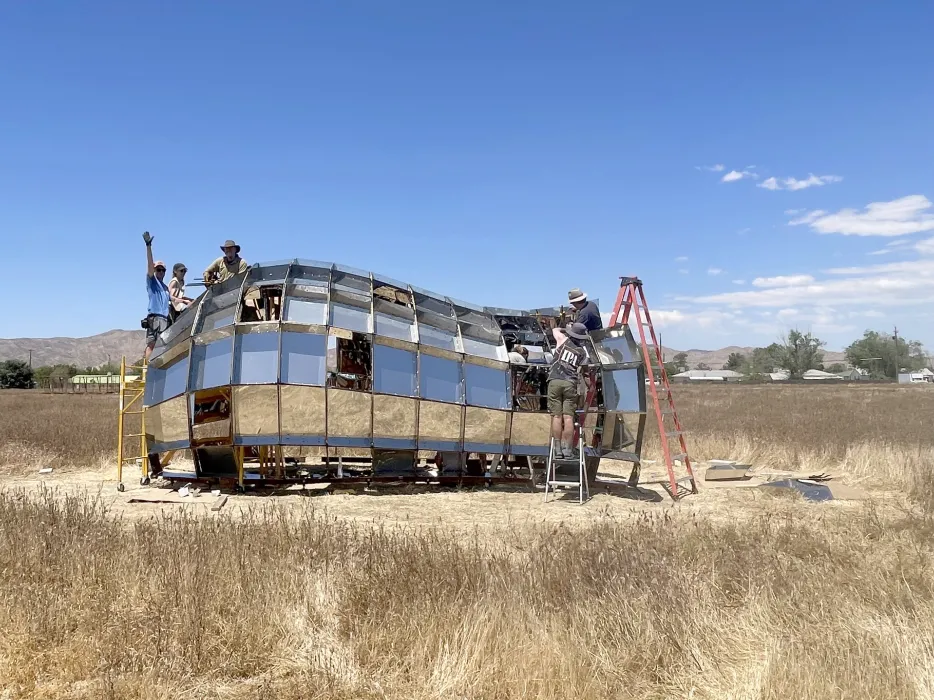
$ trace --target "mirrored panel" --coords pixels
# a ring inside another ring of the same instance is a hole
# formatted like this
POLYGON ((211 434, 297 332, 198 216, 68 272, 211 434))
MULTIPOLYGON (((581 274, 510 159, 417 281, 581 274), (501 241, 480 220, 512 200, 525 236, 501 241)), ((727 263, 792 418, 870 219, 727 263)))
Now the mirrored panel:
POLYGON ((314 386, 301 386, 283 385, 279 387, 281 407, 280 405, 281 437, 283 444, 302 445, 323 445, 326 432, 326 402, 325 389, 314 386))
POLYGON ((644 373, 642 368, 632 368, 609 371, 603 370, 603 391, 604 405, 608 411, 619 411, 640 412, 645 410, 644 397, 644 386, 643 381, 644 373))
POLYGON ((420 449, 458 449, 461 439, 463 423, 463 407, 453 404, 448 404, 426 401, 420 401, 418 409, 418 440, 420 449), (438 446, 441 442, 445 446, 438 446))
POLYGON ((505 411, 499 411, 468 406, 465 411, 464 440, 464 450, 468 452, 495 453, 501 453, 507 436, 509 420, 509 413, 505 411))
POLYGON ((417 379, 416 368, 417 357, 415 352, 378 344, 373 347, 373 391, 378 393, 412 397, 416 396, 417 379))
POLYGON ((605 365, 629 363, 642 361, 642 357, 632 335, 631 330, 627 327, 624 331, 618 329, 591 334, 596 354, 600 362, 605 365))
POLYGON ((285 282, 292 261, 276 261, 259 264, 254 264, 250 269, 247 274, 246 286, 265 284, 281 284, 285 282))
POLYGON ((430 292, 413 287, 414 300, 417 308, 420 312, 425 311, 449 319, 453 322, 454 318, 454 313, 452 304, 445 298, 430 292))
POLYGON ((238 333, 235 338, 234 374, 233 384, 257 384, 276 383, 278 379, 279 339, 279 332, 253 332, 251 333, 238 333))
POLYGON ((236 308, 240 298, 240 293, 243 276, 238 276, 227 280, 208 291, 201 307, 197 333, 202 333, 229 325, 234 323, 236 308))
POLYGON ((203 294, 191 304, 181 313, 167 330, 159 336, 150 358, 151 362, 166 352, 166 350, 185 342, 191 337, 193 324, 198 312, 198 307, 203 298, 203 294))
POLYGON ((318 334, 291 332, 283 332, 281 343, 281 377, 280 381, 284 384, 296 384, 318 386, 324 386, 326 375, 326 360, 327 336, 318 334))
POLYGON ((633 451, 638 436, 640 416, 615 412, 608 412, 603 419, 602 427, 601 446, 606 451, 633 451))
POLYGON ((232 365, 233 337, 229 336, 206 344, 194 343, 192 350, 191 368, 189 382, 189 389, 194 390, 205 389, 230 384, 232 365))
POLYGON ((275 384, 261 386, 233 386, 232 403, 235 442, 242 444, 274 444, 275 441, 250 441, 252 437, 279 437, 279 399, 278 388, 275 384))
POLYGON ((151 363, 147 370, 144 401, 145 405, 153 405, 177 396, 185 392, 187 386, 189 365, 188 360, 188 353, 184 352, 169 362, 161 366, 151 363))
POLYGON ((330 325, 347 330, 363 333, 371 333, 370 322, 370 296, 361 294, 332 289, 331 296, 331 310, 330 325))
POLYGON ((232 440, 231 427, 231 390, 229 386, 224 386, 197 391, 188 395, 190 399, 190 411, 192 430, 192 443, 200 445, 209 444, 230 444, 232 440))
POLYGON ((434 314, 419 311, 417 315, 418 319, 418 326, 419 342, 426 345, 451 350, 457 350, 458 344, 458 335, 456 322, 451 319, 446 319, 434 314))
POLYGON ((186 396, 179 396, 154 406, 146 407, 145 417, 147 437, 150 447, 158 451, 162 449, 171 449, 188 445, 189 439, 189 426, 186 396))
POLYGON ((464 363, 464 381, 466 389, 466 400, 469 405, 500 409, 511 409, 509 373, 504 369, 497 369, 469 363, 464 363))
POLYGON ((512 413, 509 453, 520 455, 536 455, 540 456, 548 454, 550 435, 551 418, 548 414, 536 413, 512 413))
POLYGON ((331 283, 332 290, 364 293, 365 296, 369 297, 372 291, 372 284, 370 276, 368 272, 341 265, 334 265, 332 270, 331 283))
POLYGON ((414 449, 417 423, 417 400, 392 396, 377 395, 373 397, 373 425, 374 447, 414 449))
POLYGON ((332 438, 364 438, 367 445, 371 441, 372 433, 372 395, 368 393, 337 389, 327 389, 327 424, 328 444, 347 446, 358 446, 332 438))
POLYGON ((460 325, 461 337, 465 354, 475 355, 486 358, 505 362, 508 358, 508 354, 502 338, 498 331, 494 332, 488 332, 476 326, 460 325))
POLYGON ((324 325, 327 320, 328 299, 326 287, 321 289, 300 287, 289 285, 286 289, 286 297, 284 313, 284 321, 312 325, 324 325))
POLYGON ((463 403, 463 395, 461 377, 461 363, 452 360, 419 353, 419 396, 424 399, 457 403, 463 403))

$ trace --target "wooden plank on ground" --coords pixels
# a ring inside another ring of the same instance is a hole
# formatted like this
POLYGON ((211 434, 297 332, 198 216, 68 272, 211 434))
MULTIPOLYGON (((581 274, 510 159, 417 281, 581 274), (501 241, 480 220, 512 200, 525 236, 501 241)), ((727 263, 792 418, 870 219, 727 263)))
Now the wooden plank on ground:
POLYGON ((211 506, 211 511, 218 511, 226 504, 228 497, 227 495, 220 495, 214 502, 211 506))

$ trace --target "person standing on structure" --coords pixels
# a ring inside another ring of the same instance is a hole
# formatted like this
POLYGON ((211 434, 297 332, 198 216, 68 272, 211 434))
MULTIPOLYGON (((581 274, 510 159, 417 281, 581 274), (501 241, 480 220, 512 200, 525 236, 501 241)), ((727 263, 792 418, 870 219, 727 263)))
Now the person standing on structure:
POLYGON ((586 293, 582 291, 578 288, 574 288, 568 292, 569 302, 576 312, 574 316, 574 321, 581 323, 591 332, 603 329, 603 324, 599 309, 596 303, 588 300, 586 293))
POLYGON ((574 419, 578 403, 578 388, 580 373, 587 361, 587 350, 578 342, 588 338, 587 328, 581 323, 574 322, 567 325, 564 330, 558 329, 553 330, 556 342, 555 356, 548 375, 547 394, 548 411, 552 417, 551 436, 555 441, 555 457, 559 459, 570 459, 577 458, 577 446, 573 445, 574 419))
POLYGON ((173 276, 168 285, 171 303, 170 318, 172 322, 194 301, 185 296, 185 276, 187 269, 183 263, 176 263, 173 267, 173 276))
POLYGON ((148 231, 143 233, 143 237, 147 250, 147 280, 148 310, 145 322, 146 334, 146 347, 144 355, 144 362, 148 362, 157 339, 170 325, 169 315, 170 295, 169 290, 164 281, 166 270, 165 262, 159 260, 154 262, 151 245, 153 238, 148 231))
POLYGON ((246 272, 248 268, 247 262, 238 255, 242 248, 229 238, 220 248, 225 254, 213 262, 204 272, 204 282, 206 286, 223 282, 232 277, 246 272))

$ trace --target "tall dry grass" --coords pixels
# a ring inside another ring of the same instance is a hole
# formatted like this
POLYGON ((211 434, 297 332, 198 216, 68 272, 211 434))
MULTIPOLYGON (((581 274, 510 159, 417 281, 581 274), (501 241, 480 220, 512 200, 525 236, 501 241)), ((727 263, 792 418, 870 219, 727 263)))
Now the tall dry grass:
POLYGON ((500 541, 459 538, 440 529, 400 532, 358 528, 319 516, 310 505, 296 518, 270 507, 241 518, 194 519, 182 516, 127 526, 89 498, 0 493, 0 685, 10 698, 646 698, 923 698, 934 694, 934 565, 928 524, 910 516, 885 522, 870 508, 852 515, 834 511, 802 519, 799 505, 778 500, 772 514, 723 525, 670 515, 645 516, 634 522, 604 521, 583 530, 553 528, 503 534, 500 541))

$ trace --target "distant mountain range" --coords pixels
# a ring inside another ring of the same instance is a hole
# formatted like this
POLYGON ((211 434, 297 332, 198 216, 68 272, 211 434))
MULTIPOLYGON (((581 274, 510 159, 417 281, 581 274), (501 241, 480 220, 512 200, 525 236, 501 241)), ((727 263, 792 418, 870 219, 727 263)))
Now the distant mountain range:
MULTIPOLYGON (((131 361, 139 359, 143 354, 145 339, 145 331, 112 330, 105 333, 85 338, 34 338, 0 339, 0 361, 10 359, 28 360, 31 349, 33 367, 58 364, 74 364, 81 368, 99 366, 109 361, 118 363, 124 355, 131 361)), ((749 347, 731 346, 715 350, 686 349, 689 367, 694 368, 701 362, 714 369, 721 369, 733 351, 748 355, 755 348, 749 347)), ((845 361, 843 352, 829 352, 825 353, 825 364, 845 361)), ((665 360, 669 361, 680 351, 665 347, 665 360)))

